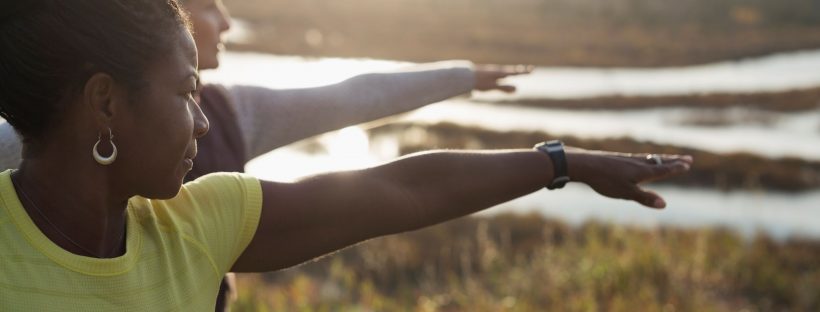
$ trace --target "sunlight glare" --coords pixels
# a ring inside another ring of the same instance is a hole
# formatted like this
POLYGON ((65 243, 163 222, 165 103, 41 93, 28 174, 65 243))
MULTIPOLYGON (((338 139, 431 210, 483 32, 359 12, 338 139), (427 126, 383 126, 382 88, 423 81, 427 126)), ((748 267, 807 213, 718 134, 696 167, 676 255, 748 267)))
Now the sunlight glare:
POLYGON ((327 150, 334 167, 338 170, 345 170, 363 168, 373 164, 374 160, 370 153, 370 142, 367 134, 361 127, 355 126, 351 126, 336 132, 330 133, 320 138, 320 141, 327 150))

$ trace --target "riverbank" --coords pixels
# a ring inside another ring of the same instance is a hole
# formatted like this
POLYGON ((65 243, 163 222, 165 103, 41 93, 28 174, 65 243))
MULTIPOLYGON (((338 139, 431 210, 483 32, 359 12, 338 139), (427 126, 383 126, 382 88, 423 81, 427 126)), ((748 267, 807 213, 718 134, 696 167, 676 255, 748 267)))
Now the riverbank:
MULTIPOLYGON (((732 93, 713 93, 666 96, 612 96, 572 99, 524 99, 488 101, 481 102, 504 105, 515 105, 540 108, 585 109, 596 109, 619 110, 678 107, 687 108, 713 108, 717 109, 734 108, 742 108, 781 112, 801 112, 820 109, 820 88, 807 88, 780 92, 732 93)), ((720 124, 719 119, 712 122, 720 124)))
MULTIPOLYGON (((630 138, 600 139, 587 139, 563 135, 560 137, 566 144, 587 149, 645 153, 690 154, 696 159, 696 163, 687 175, 674 178, 661 182, 678 185, 712 188, 726 191, 740 189, 750 190, 803 191, 820 189, 820 162, 794 158, 784 158, 774 159, 746 153, 719 154, 696 149, 638 141, 630 138)), ((518 148, 559 136, 539 131, 511 131, 503 132, 449 123, 441 123, 430 125, 417 125, 397 122, 368 130, 374 138, 383 135, 395 136, 398 141, 399 149, 402 155, 414 152, 433 149, 495 149, 518 148)))

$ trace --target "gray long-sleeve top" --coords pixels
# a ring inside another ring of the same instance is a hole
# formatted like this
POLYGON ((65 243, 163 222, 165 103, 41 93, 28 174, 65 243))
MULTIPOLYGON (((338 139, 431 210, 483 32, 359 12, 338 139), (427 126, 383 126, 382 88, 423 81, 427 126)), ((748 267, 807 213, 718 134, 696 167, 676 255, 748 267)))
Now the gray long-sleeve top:
MULTIPOLYGON (((249 86, 224 87, 230 104, 235 106, 238 120, 247 151, 248 160, 290 143, 322 133, 408 111, 462 94, 469 93, 473 88, 475 78, 471 63, 462 61, 450 61, 422 65, 391 73, 376 73, 359 75, 336 84, 320 87, 297 89, 272 89, 249 86)), ((0 119, 0 170, 15 168, 20 164, 22 146, 16 133, 8 123, 0 119)))

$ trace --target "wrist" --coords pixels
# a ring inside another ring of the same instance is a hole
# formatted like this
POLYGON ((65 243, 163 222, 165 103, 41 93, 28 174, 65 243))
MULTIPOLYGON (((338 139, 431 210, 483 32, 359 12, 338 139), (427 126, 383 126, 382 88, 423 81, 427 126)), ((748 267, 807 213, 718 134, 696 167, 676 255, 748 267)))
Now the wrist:
POLYGON ((589 175, 593 155, 583 150, 574 148, 568 148, 565 153, 566 153, 568 172, 571 181, 586 183, 589 175))

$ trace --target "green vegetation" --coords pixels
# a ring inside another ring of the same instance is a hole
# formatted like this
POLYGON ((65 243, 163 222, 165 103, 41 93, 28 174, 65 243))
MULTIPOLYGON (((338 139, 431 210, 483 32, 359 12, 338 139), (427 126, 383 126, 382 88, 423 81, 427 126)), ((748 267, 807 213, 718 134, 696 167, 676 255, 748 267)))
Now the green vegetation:
POLYGON ((490 218, 465 218, 419 231, 372 240, 323 259, 283 272, 239 277, 239 300, 234 305, 234 311, 742 311, 819 311, 820 304, 820 242, 795 240, 777 243, 763 237, 744 239, 726 230, 642 229, 591 223, 576 228, 537 216, 500 215, 490 218))
POLYGON ((681 65, 757 56, 776 52, 818 48, 820 42, 820 0, 574 0, 352 0, 344 1, 322 0, 226 0, 235 17, 248 21, 258 36, 253 42, 231 44, 231 49, 260 51, 281 54, 321 56, 367 57, 416 61, 429 61, 455 58, 487 63, 522 63, 540 65, 609 66, 658 66, 681 65))

